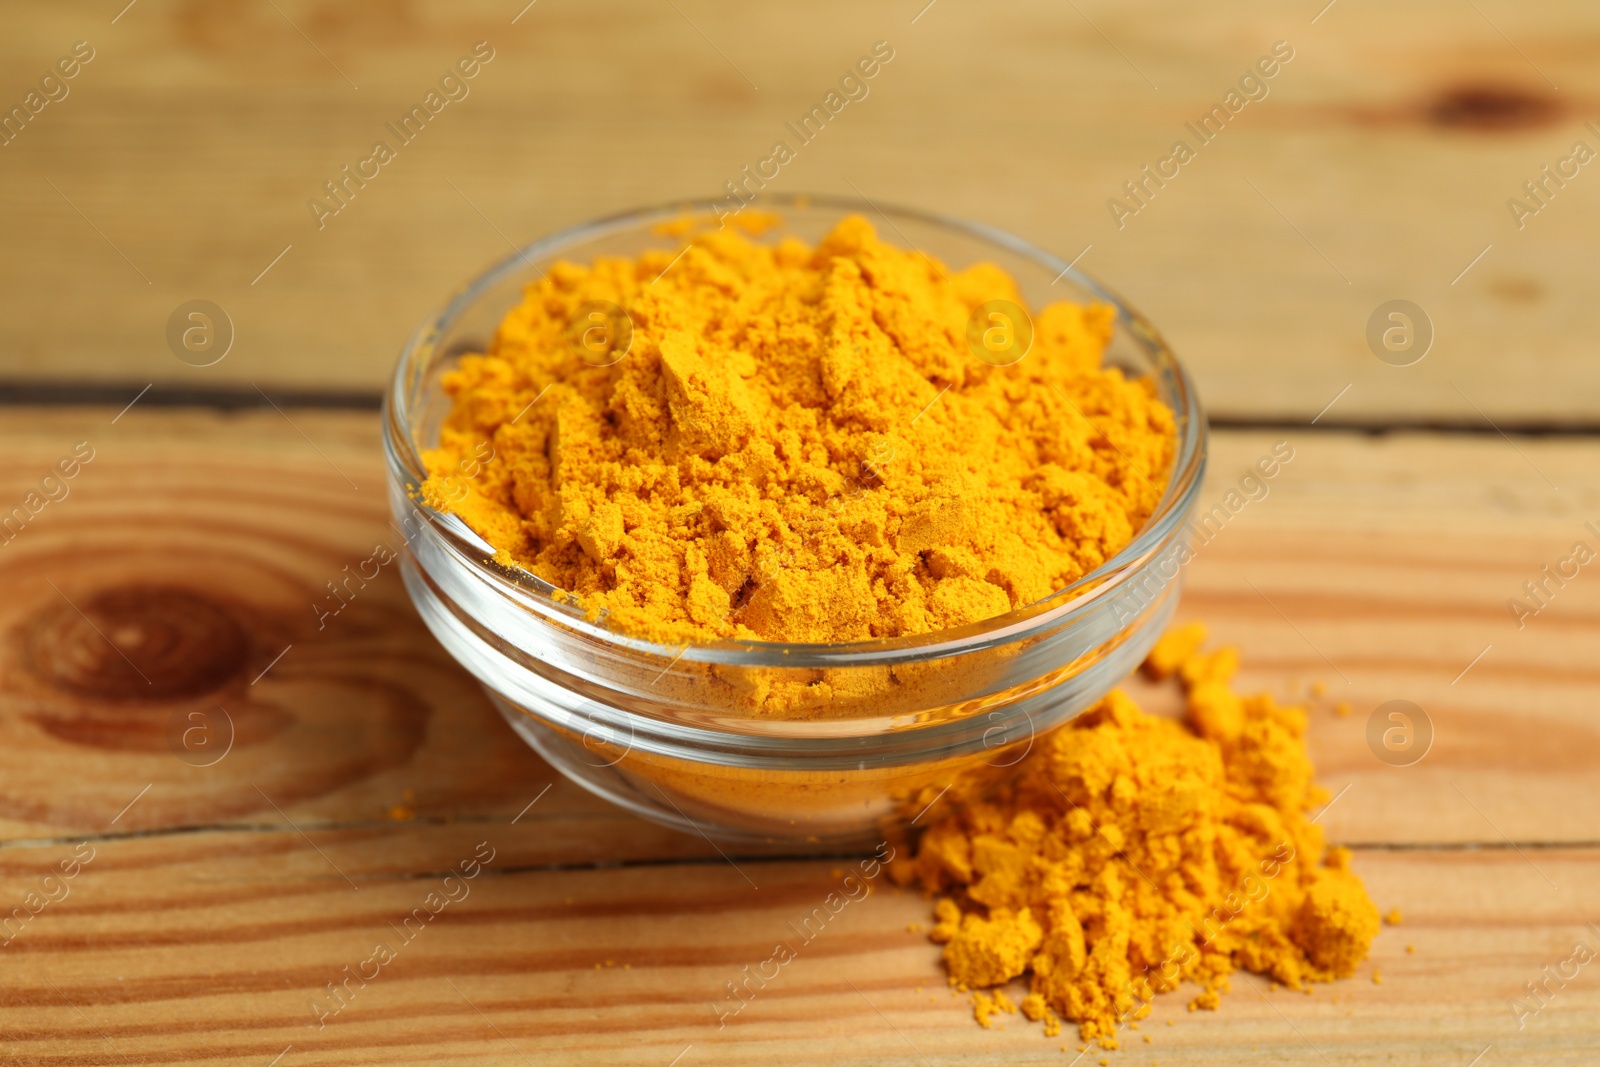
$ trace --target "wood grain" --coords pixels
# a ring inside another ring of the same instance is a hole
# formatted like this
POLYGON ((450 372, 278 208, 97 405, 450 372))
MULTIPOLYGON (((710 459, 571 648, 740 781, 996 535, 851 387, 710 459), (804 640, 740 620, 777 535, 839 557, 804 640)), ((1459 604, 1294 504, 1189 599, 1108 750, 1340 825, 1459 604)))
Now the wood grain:
MULTIPOLYGON (((502 850, 425 925, 397 929, 462 860, 504 841, 505 825, 462 827, 451 842, 429 842, 397 826, 383 832, 392 868, 343 882, 319 853, 293 832, 218 832, 100 842, 64 900, 41 911, 11 944, 0 987, 7 1009, 0 1036, 10 1060, 34 1064, 243 1062, 325 1064, 365 1062, 667 1064, 837 1063, 950 1064, 992 1056, 1005 1063, 1068 1063, 1061 1045, 1018 1018, 991 1032, 974 1026, 966 1000, 942 985, 936 947, 907 925, 927 922, 927 901, 883 886, 842 910, 721 1028, 728 983, 772 955, 774 942, 799 940, 789 926, 839 886, 829 862, 738 862, 759 889, 723 861, 588 869, 516 870, 502 850), (395 957, 346 987, 340 1011, 327 987, 370 958, 381 942, 395 957)), ((1600 993, 1585 971, 1519 1031, 1508 1001, 1586 938, 1600 854, 1586 850, 1543 850, 1538 862, 1557 890, 1513 852, 1359 851, 1356 863, 1382 906, 1403 908, 1406 923, 1383 931, 1359 977, 1300 996, 1240 975, 1218 1013, 1187 1013, 1181 996, 1165 996, 1113 1063, 1215 1065, 1263 1062, 1412 1065, 1468 1062, 1490 1044, 1494 1064, 1579 1064, 1593 1062, 1592 1019, 1600 993)), ((0 850, 0 891, 18 897, 68 845, 0 850)), ((317 846, 336 862, 355 864, 337 835, 316 835, 317 846)))
POLYGON ((1590 754, 1600 737, 1593 696, 1599 679, 1591 652, 1600 620, 1600 586, 1583 571, 1548 599, 1548 607, 1520 627, 1508 603, 1582 541, 1600 550, 1593 467, 1594 443, 1584 440, 1439 439, 1415 434, 1360 439, 1301 431, 1278 435, 1218 434, 1201 511, 1208 510, 1275 439, 1291 440, 1295 453, 1262 501, 1247 504, 1191 565, 1180 613, 1202 619, 1244 651, 1243 684, 1305 699, 1313 680, 1327 685, 1327 695, 1313 701, 1312 746, 1324 781, 1333 789, 1351 788, 1325 818, 1333 837, 1360 842, 1600 842, 1600 820, 1585 814, 1599 797, 1590 754), (1368 720, 1391 699, 1417 703, 1433 723, 1433 749, 1414 766, 1390 766, 1375 758, 1367 737, 1368 720), (1348 718, 1331 712, 1340 701, 1352 705, 1348 718))
POLYGON ((1328 421, 1592 422, 1600 384, 1588 347, 1600 313, 1587 293, 1600 208, 1586 167, 1518 229, 1506 204, 1545 164, 1556 165, 1600 112, 1600 10, 1576 0, 1378 5, 1243 0, 1203 7, 1161 0, 1121 9, 1103 2, 1004 6, 832 3, 800 9, 699 0, 659 5, 538 3, 482 0, 461 3, 201 0, 138 4, 122 14, 77 5, 29 6, 5 4, 0 101, 11 107, 76 40, 91 41, 97 57, 0 155, 0 208, 10 253, 0 265, 0 379, 159 383, 158 389, 309 385, 376 391, 420 316, 509 245, 640 204, 712 195, 758 159, 880 39, 895 47, 895 59, 776 180, 777 189, 855 194, 978 219, 1030 237, 1112 283, 1152 317, 1195 368, 1212 412, 1229 418, 1310 418, 1346 388, 1328 421), (321 230, 306 205, 479 39, 497 49, 463 101, 453 104, 321 230), (1119 230, 1106 202, 1170 148, 1279 39, 1296 50, 1269 88, 1119 230), (191 369, 168 353, 165 324, 178 304, 201 297, 223 305, 238 331, 234 350, 214 367, 191 369), (1419 302, 1437 330, 1432 354, 1412 368, 1380 364, 1363 340, 1369 314, 1394 297, 1419 302))
MULTIPOLYGON (((397 536, 387 523, 374 417, 303 411, 216 415, 133 408, 114 423, 102 408, 10 415, 0 430, 0 501, 19 504, 76 441, 89 441, 95 458, 0 551, 2 718, 10 769, 0 780, 0 830, 7 839, 99 831, 143 787, 153 788, 118 824, 136 831, 279 818, 272 806, 319 825, 369 825, 400 805, 427 819, 500 818, 516 812, 553 777, 517 740, 417 620, 392 569, 387 567, 335 616, 326 585, 397 536), (228 713, 238 739, 224 764, 179 743, 191 725, 225 732, 228 713), (168 665, 158 693, 147 693, 138 663, 168 665)), ((1355 783, 1326 819, 1338 839, 1379 844, 1600 841, 1600 791, 1587 756, 1597 737, 1590 699, 1596 680, 1587 656, 1600 628, 1600 585, 1582 572, 1521 630, 1505 602, 1588 534, 1582 502, 1600 493, 1591 443, 1553 439, 1366 437, 1303 431, 1289 436, 1295 457, 1198 552, 1181 610, 1212 623, 1216 637, 1244 647, 1245 684, 1304 700, 1313 680, 1328 686, 1312 704, 1317 761, 1334 789, 1355 783), (1412 767, 1383 765, 1365 740, 1369 715, 1392 698, 1416 701, 1434 723, 1434 750, 1412 767)), ((1278 435, 1217 433, 1201 511, 1221 501, 1278 435)), ((588 817, 611 818, 610 809, 573 788, 557 788, 588 817)))
MULTIPOLYGON (((711 1004, 835 883, 843 859, 732 852, 639 822, 563 782, 524 747, 420 626, 393 574, 384 572, 320 630, 313 606, 324 583, 388 535, 373 417, 297 410, 222 415, 134 408, 11 411, 0 427, 0 502, 20 502, 80 440, 95 455, 0 551, 0 915, 19 906, 80 849, 93 849, 62 897, 11 929, 0 974, 0 1049, 8 1062, 51 1064, 235 1062, 330 1063, 564 1062, 691 1063, 947 1063, 993 1054, 1008 1062, 1060 1061, 1060 1047, 1020 1021, 984 1032, 942 985, 935 948, 906 925, 927 920, 928 903, 886 887, 850 908, 723 1029, 711 1004), (419 906, 486 849, 493 858, 322 1027, 311 1006, 419 906), (233 713, 235 746, 211 766, 172 736, 173 723, 220 705, 233 713)), ((1307 997, 1267 992, 1245 977, 1215 1016, 1165 1001, 1121 1063, 1467 1063, 1490 1043, 1494 1063, 1590 1063, 1597 995, 1587 970, 1519 1031, 1508 1003, 1585 935, 1600 857, 1589 658, 1600 622, 1600 586, 1584 571, 1520 632, 1503 601, 1580 537, 1599 480, 1592 441, 1413 435, 1365 436, 1302 430, 1268 494, 1235 514, 1191 564, 1184 608, 1245 649, 1245 683, 1300 697, 1314 678, 1330 686, 1312 705, 1312 751, 1326 785, 1346 790, 1324 817, 1331 839, 1352 844, 1377 902, 1408 917, 1378 939, 1372 972, 1307 997), (1410 768, 1382 764, 1365 741, 1369 712, 1395 696, 1418 702, 1436 727, 1434 747, 1410 768), (1494 648, 1457 679, 1484 643, 1494 648)), ((1216 435, 1205 502, 1219 501, 1278 436, 1227 431, 1216 435)))

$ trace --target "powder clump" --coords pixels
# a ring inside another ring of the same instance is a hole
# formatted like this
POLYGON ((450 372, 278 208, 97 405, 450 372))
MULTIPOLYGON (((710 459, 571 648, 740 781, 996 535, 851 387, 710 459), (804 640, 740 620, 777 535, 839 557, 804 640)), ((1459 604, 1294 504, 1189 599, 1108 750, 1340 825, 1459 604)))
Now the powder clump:
MULTIPOLYGON (((1120 1027, 1148 1015, 1153 996, 1189 981, 1200 986, 1189 1008, 1215 1009, 1237 967, 1260 973, 1291 988, 1347 976, 1366 958, 1380 918, 1344 848, 1326 848, 1321 828, 1309 814, 1328 797, 1315 783, 1304 743, 1308 715, 1267 695, 1239 696, 1229 685, 1238 657, 1231 649, 1202 653, 1203 627, 1195 623, 1166 634, 1145 663, 1151 677, 1178 676, 1187 692, 1183 721, 1146 714, 1119 690, 1054 734, 1025 760, 1015 784, 928 827, 915 855, 890 867, 894 878, 937 894, 932 940, 942 943, 951 985, 980 992, 1026 975, 1029 991, 1021 1009, 1054 1033, 1057 1017, 1078 1023, 1082 1039, 1115 1048, 1120 1027)), ((992 1014, 991 1001, 974 1001, 981 1022, 992 1014)))
POLYGON ((1175 456, 1175 423, 1150 382, 1102 365, 1116 313, 1106 305, 1049 304, 1031 317, 1032 346, 1015 363, 981 358, 969 344, 969 320, 995 300, 1023 304, 1016 282, 992 263, 953 271, 929 256, 887 245, 864 218, 850 215, 813 248, 792 237, 764 242, 730 230, 698 235, 681 251, 553 265, 504 319, 486 353, 466 355, 443 380, 454 406, 427 461, 426 501, 460 516, 495 548, 499 559, 537 574, 616 629, 668 643, 726 638, 821 642, 892 638, 973 623, 1033 603, 1092 571, 1125 546, 1157 506, 1175 456))

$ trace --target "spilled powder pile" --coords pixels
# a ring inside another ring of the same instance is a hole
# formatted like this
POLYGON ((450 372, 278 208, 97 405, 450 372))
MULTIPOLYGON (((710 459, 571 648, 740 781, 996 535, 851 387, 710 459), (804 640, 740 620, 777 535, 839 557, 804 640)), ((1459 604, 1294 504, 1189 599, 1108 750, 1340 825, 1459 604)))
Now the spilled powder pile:
POLYGON ((1309 810, 1328 799, 1314 781, 1304 742, 1307 714, 1264 695, 1240 697, 1229 686, 1238 661, 1233 648, 1200 654, 1204 628, 1195 623, 1168 633, 1147 658, 1146 672, 1158 678, 1177 673, 1188 695, 1185 722, 1147 715, 1119 690, 1058 732, 1027 758, 1020 778, 992 800, 951 815, 925 832, 914 860, 892 867, 892 876, 938 894, 932 938, 943 945, 951 984, 974 992, 975 1015, 986 1027, 994 1012, 1018 1010, 1002 990, 985 991, 1026 975, 1029 989, 1020 1010, 1054 1036, 1063 1018, 1078 1023, 1081 1039, 1116 1048, 1120 1026, 1148 1015, 1152 996, 1190 980, 1201 987, 1190 1008, 1215 1008, 1233 970, 1242 967, 1293 988, 1350 975, 1364 958, 1379 927, 1379 914, 1342 848, 1327 849, 1309 810))
POLYGON ((724 638, 827 642, 919 634, 982 620, 1036 602, 1095 568, 1126 545, 1157 504, 1175 454, 1174 418, 1148 383, 1101 366, 1115 317, 1111 307, 1054 303, 1019 321, 993 320, 983 307, 996 300, 1024 303, 1013 279, 990 263, 953 272, 933 258, 885 244, 865 219, 851 215, 813 249, 793 237, 767 245, 730 230, 696 236, 683 251, 555 265, 503 320, 487 353, 465 357, 444 382, 455 403, 437 449, 428 454, 427 502, 456 513, 495 547, 502 562, 519 564, 568 593, 614 628, 669 643, 724 638), (992 327, 1017 347, 989 359, 968 340, 992 327))

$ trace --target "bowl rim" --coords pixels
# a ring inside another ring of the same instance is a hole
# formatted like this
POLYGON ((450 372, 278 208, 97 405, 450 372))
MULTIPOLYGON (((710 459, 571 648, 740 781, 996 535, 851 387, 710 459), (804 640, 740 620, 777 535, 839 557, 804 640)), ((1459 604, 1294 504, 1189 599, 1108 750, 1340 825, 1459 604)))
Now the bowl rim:
MULTIPOLYGON (((455 515, 432 508, 413 491, 429 476, 412 432, 413 417, 406 402, 418 361, 433 356, 436 342, 486 292, 526 266, 541 271, 536 262, 578 242, 722 209, 720 200, 682 199, 620 212, 558 230, 517 248, 466 282, 432 310, 406 340, 385 393, 381 418, 389 476, 402 484, 410 504, 459 559, 490 584, 550 621, 575 629, 600 642, 678 662, 783 667, 834 667, 894 664, 969 653, 1022 641, 1080 617, 1141 573, 1141 566, 1162 549, 1187 519, 1204 478, 1209 427, 1191 375, 1153 325, 1116 292, 1068 262, 1003 229, 987 224, 856 197, 801 192, 760 194, 740 207, 782 212, 820 209, 917 222, 988 242, 1055 273, 1051 285, 1066 278, 1115 310, 1117 327, 1129 331, 1174 385, 1178 449, 1166 487, 1152 514, 1127 545, 1098 568, 1033 603, 973 624, 893 638, 831 643, 793 643, 733 638, 666 644, 614 630, 558 594, 563 592, 531 571, 482 557, 494 549, 455 515)), ((693 229, 681 236, 686 246, 698 234, 693 229)))

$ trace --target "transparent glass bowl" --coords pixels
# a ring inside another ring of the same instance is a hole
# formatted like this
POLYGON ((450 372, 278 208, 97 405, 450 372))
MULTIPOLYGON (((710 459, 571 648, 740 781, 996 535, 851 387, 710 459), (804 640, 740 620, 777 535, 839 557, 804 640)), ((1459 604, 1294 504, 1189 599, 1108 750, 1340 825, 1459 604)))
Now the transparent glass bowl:
POLYGON ((660 237, 657 226, 711 206, 678 203, 596 221, 534 242, 475 279, 426 320, 402 351, 383 411, 390 505, 407 542, 400 559, 404 581, 423 619, 448 651, 478 678, 512 726, 550 763, 590 791, 659 823, 726 839, 844 844, 879 839, 916 820, 936 801, 980 795, 1005 778, 1041 737, 1102 697, 1141 662, 1176 605, 1192 509, 1205 468, 1206 427, 1193 384, 1152 326, 1107 289, 1049 254, 989 227, 844 199, 774 196, 757 206, 779 213, 781 224, 759 240, 794 234, 814 244, 846 213, 857 212, 876 222, 885 239, 935 255, 956 269, 987 260, 1010 272, 1033 309, 1058 299, 1110 304, 1118 315, 1107 363, 1149 378, 1177 418, 1175 468, 1158 509, 1129 545, 1097 571, 1034 605, 970 626, 907 638, 839 644, 784 644, 742 640, 668 647, 613 632, 551 596, 556 590, 530 572, 494 563, 491 548, 455 516, 421 505, 422 451, 434 446, 450 405, 439 380, 463 353, 486 351, 502 318, 540 269, 561 258, 583 264, 603 255, 635 256, 648 249, 675 250, 686 238, 660 237), (799 718, 756 714, 762 696, 776 686, 825 686, 833 696, 799 718))

